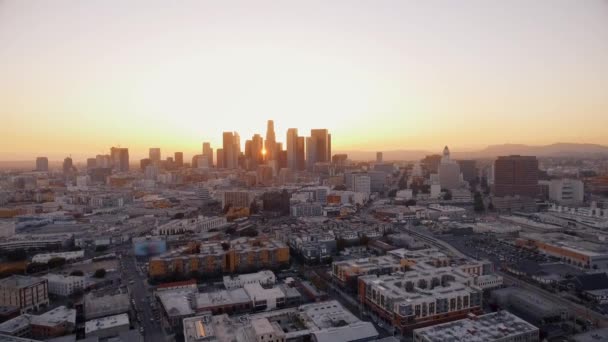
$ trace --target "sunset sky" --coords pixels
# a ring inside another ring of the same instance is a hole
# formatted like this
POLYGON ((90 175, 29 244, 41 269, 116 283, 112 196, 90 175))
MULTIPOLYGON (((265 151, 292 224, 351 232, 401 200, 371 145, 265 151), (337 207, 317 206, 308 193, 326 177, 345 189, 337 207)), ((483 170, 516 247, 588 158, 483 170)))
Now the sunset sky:
POLYGON ((0 0, 0 160, 26 160, 42 154, 56 160, 70 154, 78 159, 108 152, 111 145, 129 147, 132 160, 145 156, 149 147, 162 147, 164 157, 172 152, 199 153, 202 141, 211 141, 215 149, 221 142, 221 131, 239 131, 242 143, 256 132, 265 134, 266 120, 274 118, 278 140, 285 141, 286 128, 297 127, 302 135, 312 128, 329 128, 334 150, 440 149, 447 143, 454 149, 469 149, 500 143, 546 144, 556 142, 588 142, 608 145, 608 0, 542 0, 394 1, 256 1, 247 1, 0 0))

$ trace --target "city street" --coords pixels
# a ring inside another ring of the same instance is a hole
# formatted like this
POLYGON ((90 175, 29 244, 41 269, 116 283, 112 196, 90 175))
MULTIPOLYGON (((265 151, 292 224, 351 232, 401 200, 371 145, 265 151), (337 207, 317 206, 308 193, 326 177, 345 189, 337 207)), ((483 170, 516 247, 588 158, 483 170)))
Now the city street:
POLYGON ((122 257, 123 266, 122 268, 123 282, 127 283, 131 297, 134 301, 137 314, 139 326, 144 328, 144 341, 149 341, 162 342, 166 341, 164 333, 160 326, 160 322, 155 319, 151 304, 152 300, 151 297, 147 297, 150 293, 146 281, 147 277, 138 268, 133 256, 130 253, 122 257))

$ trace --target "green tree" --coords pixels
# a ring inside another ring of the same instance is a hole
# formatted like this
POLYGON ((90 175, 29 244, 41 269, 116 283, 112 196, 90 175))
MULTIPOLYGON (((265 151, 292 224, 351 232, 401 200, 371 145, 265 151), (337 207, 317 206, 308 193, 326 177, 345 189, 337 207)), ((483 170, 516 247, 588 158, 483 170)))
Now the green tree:
POLYGON ((75 270, 70 273, 70 276, 84 276, 84 275, 83 271, 79 270, 75 270))
POLYGON ((66 259, 61 257, 53 257, 55 258, 51 258, 47 263, 48 267, 52 269, 53 268, 61 267, 62 266, 66 263, 66 259))
POLYGON ((388 193, 388 197, 390 198, 394 198, 396 196, 397 190, 398 189, 391 189, 388 193))
POLYGON ((450 190, 446 189, 444 190, 445 192, 443 198, 445 200, 452 200, 452 194, 450 190))
POLYGON ((100 268, 95 271, 93 276, 96 278, 104 278, 106 274, 106 270, 104 268, 100 268))
POLYGON ((256 201, 253 201, 250 206, 250 214, 257 214, 259 211, 259 207, 256 201))

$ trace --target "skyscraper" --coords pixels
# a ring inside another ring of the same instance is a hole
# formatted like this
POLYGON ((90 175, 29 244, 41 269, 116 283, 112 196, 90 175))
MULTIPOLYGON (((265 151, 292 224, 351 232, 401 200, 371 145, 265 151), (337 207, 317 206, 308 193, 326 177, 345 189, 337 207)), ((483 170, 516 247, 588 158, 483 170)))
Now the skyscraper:
POLYGON ((538 175, 538 160, 533 156, 526 156, 512 155, 498 157, 494 164, 494 193, 496 197, 513 196, 518 195, 524 197, 535 197, 539 194, 538 175))
POLYGON ((150 148, 149 151, 149 158, 153 164, 159 164, 161 160, 161 149, 159 148, 150 148))
POLYGON ((214 164, 213 151, 209 142, 203 142, 202 153, 205 157, 206 155, 208 159, 208 163, 209 167, 213 167, 214 164))
POLYGON ((383 152, 376 152, 376 162, 378 163, 382 163, 383 161, 383 152))
POLYGON ((460 167, 461 173, 462 171, 463 180, 470 182, 476 179, 477 175, 476 162, 475 160, 459 160, 457 161, 460 167))
POLYGON ((307 149, 307 165, 309 170, 312 170, 315 164, 319 162, 330 162, 331 154, 331 135, 329 134, 327 129, 312 129, 310 138, 307 138, 306 151, 307 149))
POLYGON ((96 158, 87 158, 87 170, 91 170, 97 167, 97 162, 96 158))
POLYGON ((268 120, 267 124, 267 128, 265 146, 264 144, 266 151, 266 160, 277 160, 276 155, 277 151, 276 144, 276 137, 274 129, 274 124, 273 120, 268 120))
POLYGON ((238 156, 236 155, 235 138, 233 132, 223 132, 223 163, 224 168, 231 169, 236 168, 237 164, 237 160, 238 156))
POLYGON ((297 166, 296 169, 301 171, 305 170, 306 166, 305 153, 305 137, 298 137, 297 139, 296 156, 296 162, 297 166))
POLYGON ((262 151, 264 148, 264 144, 263 139, 259 134, 255 134, 252 138, 251 142, 251 153, 252 165, 254 169, 260 164, 263 164, 264 157, 262 151))
POLYGON ((174 160, 175 166, 179 168, 183 167, 183 152, 175 152, 174 155, 174 160))
MULTIPOLYGON (((128 148, 112 147, 111 150, 110 156, 113 169, 118 172, 125 172, 129 170, 129 155, 128 148)), ((100 167, 98 162, 96 167, 100 167)))
POLYGON ((46 157, 37 157, 36 162, 36 171, 44 172, 48 172, 48 158, 46 157))
POLYGON ((62 168, 63 170, 63 174, 67 176, 67 175, 71 175, 73 170, 74 170, 73 163, 73 161, 71 157, 66 157, 64 160, 62 168))
POLYGON ((224 159, 224 152, 222 148, 218 148, 216 151, 217 155, 217 168, 225 168, 224 159))
POLYGON ((297 128, 289 128, 287 131, 286 143, 287 153, 287 167, 291 170, 297 170, 298 168, 297 158, 298 144, 298 133, 297 128))
POLYGON ((440 163, 438 167, 439 181, 441 188, 450 190, 458 188, 461 184, 460 169, 459 164, 450 159, 450 153, 449 149, 446 145, 443 151, 443 155, 440 163))

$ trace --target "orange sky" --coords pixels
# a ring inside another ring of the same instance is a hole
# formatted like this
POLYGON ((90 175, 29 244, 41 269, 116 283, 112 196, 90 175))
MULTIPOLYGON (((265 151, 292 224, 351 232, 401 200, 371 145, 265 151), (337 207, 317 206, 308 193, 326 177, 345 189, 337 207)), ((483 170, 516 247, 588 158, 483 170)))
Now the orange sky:
POLYGON ((180 1, 176 7, 165 1, 36 1, 0 0, 0 160, 25 160, 42 154, 58 160, 69 154, 79 158, 108 152, 111 145, 129 147, 133 160, 146 154, 149 147, 162 147, 164 155, 183 150, 187 156, 199 152, 202 141, 210 141, 217 149, 223 131, 239 131, 242 143, 255 132, 264 133, 267 118, 275 121, 278 141, 285 141, 286 128, 297 127, 303 135, 313 128, 329 128, 334 150, 441 149, 445 143, 458 150, 502 143, 544 144, 558 142, 608 143, 608 2, 555 0, 523 1, 331 1, 234 1, 222 2, 180 1))

